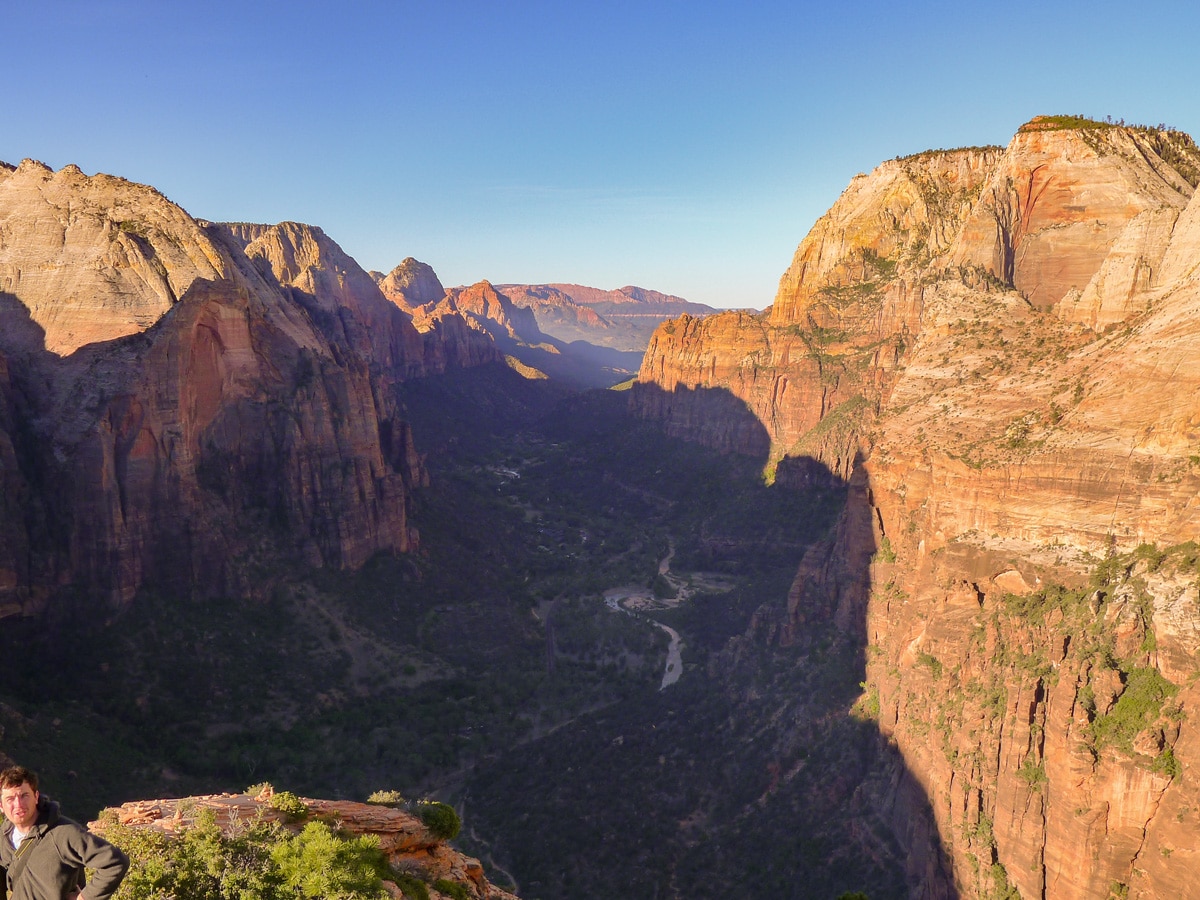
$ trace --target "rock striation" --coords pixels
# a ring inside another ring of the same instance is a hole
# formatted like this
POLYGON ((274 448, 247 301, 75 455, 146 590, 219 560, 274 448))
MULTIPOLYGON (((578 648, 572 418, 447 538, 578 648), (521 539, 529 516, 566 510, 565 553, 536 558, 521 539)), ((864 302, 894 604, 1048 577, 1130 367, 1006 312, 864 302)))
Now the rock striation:
MULTIPOLYGON (((1200 536, 1200 247, 1198 242, 1200 152, 1185 134, 1041 116, 1022 127, 1007 147, 933 151, 890 161, 855 180, 800 244, 768 312, 668 321, 654 335, 630 402, 677 433, 724 449, 762 454, 783 476, 797 460, 816 458, 857 486, 860 500, 819 558, 802 566, 781 621, 760 630, 783 645, 800 640, 813 604, 835 602, 839 625, 867 645, 866 703, 932 807, 932 829, 947 852, 948 877, 963 897, 1019 895, 1057 898, 1198 896, 1200 861, 1192 851, 1200 757, 1191 721, 1200 715, 1200 608, 1193 551, 1200 536), (760 423, 761 430, 730 427, 731 403, 760 423)), ((919 811, 895 798, 897 839, 924 831, 919 811)))
POLYGON ((87 176, 71 165, 58 172, 30 161, 0 168, 0 440, 5 517, 0 527, 0 612, 34 614, 66 591, 125 604, 144 586, 190 594, 255 593, 270 589, 270 559, 341 568, 356 568, 377 551, 411 551, 418 541, 408 515, 410 492, 426 478, 392 388, 407 379, 501 358, 495 347, 460 342, 447 330, 421 334, 409 314, 384 297, 372 278, 319 229, 297 223, 220 225, 197 220, 150 188, 105 175, 87 176))
MULTIPOLYGON (((490 883, 479 860, 464 855, 430 833, 420 819, 406 811, 381 805, 298 797, 307 809, 307 819, 333 823, 348 836, 377 836, 381 848, 394 870, 416 875, 427 884, 431 899, 446 896, 433 887, 437 881, 450 882, 473 900, 518 900, 515 896, 490 883)), ((260 795, 228 794, 132 802, 102 812, 99 820, 88 826, 102 834, 112 827, 141 829, 174 836, 193 826, 202 815, 211 815, 221 832, 230 836, 254 822, 274 822, 298 832, 302 826, 270 803, 273 792, 265 790, 260 795)), ((385 888, 398 900, 408 896, 394 883, 385 881, 385 888)))
POLYGON ((164 316, 196 280, 222 280, 233 276, 234 264, 206 234, 203 225, 153 189, 106 175, 87 176, 73 165, 55 172, 41 163, 27 159, 17 167, 0 166, 0 293, 18 297, 44 336, 44 349, 66 356, 83 345, 143 332, 164 316))

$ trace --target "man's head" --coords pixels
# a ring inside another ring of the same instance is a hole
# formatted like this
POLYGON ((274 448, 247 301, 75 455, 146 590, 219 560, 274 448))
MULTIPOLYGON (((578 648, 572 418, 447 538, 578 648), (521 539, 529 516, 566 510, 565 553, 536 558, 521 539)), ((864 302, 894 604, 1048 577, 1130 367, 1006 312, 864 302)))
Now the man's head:
POLYGON ((7 819, 24 832, 36 823, 38 813, 37 809, 39 797, 37 774, 30 770, 17 765, 0 771, 0 808, 7 819))

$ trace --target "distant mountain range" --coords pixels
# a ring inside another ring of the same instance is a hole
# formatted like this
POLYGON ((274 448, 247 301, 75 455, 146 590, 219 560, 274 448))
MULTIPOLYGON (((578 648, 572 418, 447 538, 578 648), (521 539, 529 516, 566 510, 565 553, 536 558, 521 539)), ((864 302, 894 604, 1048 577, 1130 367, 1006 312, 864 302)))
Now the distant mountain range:
POLYGON ((537 372, 579 387, 607 387, 635 376, 653 332, 662 322, 684 314, 703 316, 716 312, 712 307, 630 285, 612 291, 571 284, 494 284, 484 281, 468 287, 444 288, 431 266, 409 257, 388 274, 371 272, 384 295, 411 315, 418 329, 430 327, 445 315, 461 315, 475 328, 490 335, 507 357, 520 363, 528 373, 537 372))
POLYGON ((633 286, 607 290, 571 284, 554 283, 537 285, 505 284, 497 285, 497 290, 509 297, 515 305, 532 310, 542 331, 564 341, 584 340, 595 345, 625 351, 643 353, 658 323, 685 314, 701 317, 718 311, 714 308, 675 296, 633 286))

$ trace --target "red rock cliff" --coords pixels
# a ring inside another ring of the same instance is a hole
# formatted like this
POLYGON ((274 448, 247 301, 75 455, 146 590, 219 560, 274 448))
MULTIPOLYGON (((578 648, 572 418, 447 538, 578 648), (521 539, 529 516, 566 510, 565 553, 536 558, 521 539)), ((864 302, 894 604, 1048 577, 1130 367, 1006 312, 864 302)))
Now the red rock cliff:
POLYGON ((0 167, 0 317, 0 454, 4 467, 6 523, 0 528, 0 611, 38 611, 64 588, 125 603, 144 585, 212 593, 268 589, 259 565, 266 560, 300 560, 318 566, 357 567, 378 550, 409 551, 417 539, 407 514, 409 493, 425 476, 390 389, 396 382, 462 363, 438 336, 425 336, 321 230, 298 224, 221 226, 198 222, 150 188, 68 167, 57 173, 28 160, 18 168, 0 167))
POLYGON ((807 606, 848 584, 864 584, 861 610, 837 599, 839 622, 868 643, 867 688, 880 723, 923 788, 962 895, 1072 898, 1200 896, 1200 858, 1194 854, 1200 746, 1192 721, 1200 716, 1200 597, 1196 593, 1194 542, 1200 539, 1200 204, 1193 192, 1200 153, 1184 134, 1039 118, 1022 129, 1008 147, 918 154, 859 176, 801 243, 770 311, 667 323, 652 340, 632 403, 680 434, 742 451, 726 424, 731 397, 769 435, 771 459, 813 455, 861 486, 871 528, 839 527, 831 560, 802 568, 775 638, 787 642, 803 631, 807 606))

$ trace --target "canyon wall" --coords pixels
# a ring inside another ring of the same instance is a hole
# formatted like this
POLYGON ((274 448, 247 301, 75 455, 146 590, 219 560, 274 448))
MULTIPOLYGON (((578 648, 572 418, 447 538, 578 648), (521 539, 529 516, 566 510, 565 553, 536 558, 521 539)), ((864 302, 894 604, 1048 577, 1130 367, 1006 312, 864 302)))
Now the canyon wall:
POLYGON ((422 334, 410 314, 383 296, 373 279, 319 229, 295 223, 219 225, 196 220, 153 189, 106 175, 87 176, 72 166, 56 172, 30 161, 0 169, 0 421, 4 521, 0 528, 0 614, 39 613, 55 598, 76 594, 122 605, 145 586, 185 594, 257 594, 270 589, 272 567, 295 563, 353 569, 378 551, 408 551, 418 539, 408 517, 409 496, 426 477, 391 389, 402 380, 502 358, 486 336, 467 338, 464 324, 436 322, 422 334))
MULTIPOLYGON (((863 487, 873 535, 841 527, 833 563, 802 567, 781 621, 761 631, 785 646, 803 633, 806 607, 828 592, 865 580, 863 609, 838 612, 848 633, 861 634, 868 660, 863 702, 928 798, 953 881, 963 897, 1200 897, 1200 861, 1193 846, 1200 800, 1199 694, 1200 386, 1199 200, 1193 198, 1200 155, 1186 134, 1041 117, 1023 126, 1007 147, 933 151, 891 161, 856 179, 800 244, 769 311, 666 322, 654 336, 630 402, 644 415, 661 418, 673 433, 729 450, 750 451, 724 423, 731 397, 766 427, 776 478, 811 456, 863 487)), ((899 815, 896 836, 915 829, 899 815)))

